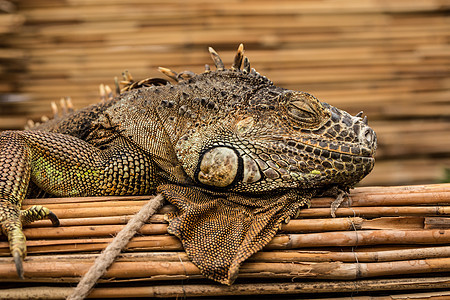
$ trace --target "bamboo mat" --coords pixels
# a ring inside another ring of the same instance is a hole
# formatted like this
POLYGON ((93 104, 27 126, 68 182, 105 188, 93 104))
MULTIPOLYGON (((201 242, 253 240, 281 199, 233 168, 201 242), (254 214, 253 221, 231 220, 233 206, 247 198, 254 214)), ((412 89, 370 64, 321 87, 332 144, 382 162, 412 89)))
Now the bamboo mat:
MULTIPOLYGON (((257 253, 242 265, 237 282, 229 288, 205 279, 189 260, 177 238, 167 234, 167 224, 164 219, 164 213, 172 211, 173 207, 166 205, 144 225, 99 283, 91 296, 99 298, 110 297, 183 297, 273 294, 283 295, 319 293, 318 299, 325 299, 329 291, 335 296, 348 296, 349 292, 358 292, 358 296, 369 295, 376 296, 380 293, 423 293, 431 291, 444 293, 450 289, 450 184, 390 187, 363 187, 352 190, 349 198, 336 212, 337 218, 330 218, 331 198, 319 198, 313 199, 311 208, 302 210, 299 217, 282 226, 281 230, 263 251, 257 253)), ((27 237, 28 256, 24 264, 26 280, 18 279, 6 240, 0 241, 0 298, 28 297, 63 298, 69 294, 74 285, 89 268, 98 254, 125 225, 131 216, 153 196, 128 196, 122 197, 57 198, 24 200, 24 208, 37 204, 46 205, 61 219, 61 227, 51 227, 50 221, 38 221, 23 229, 27 237)), ((429 296, 422 299, 436 299, 429 296)))

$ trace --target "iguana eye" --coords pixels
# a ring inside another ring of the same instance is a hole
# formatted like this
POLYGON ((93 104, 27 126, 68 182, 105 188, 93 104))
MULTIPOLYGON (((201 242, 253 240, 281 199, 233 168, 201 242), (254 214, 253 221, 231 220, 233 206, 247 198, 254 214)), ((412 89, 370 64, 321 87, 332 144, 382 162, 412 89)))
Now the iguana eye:
POLYGON ((313 109, 311 108, 309 104, 303 101, 294 101, 289 104, 288 109, 288 113, 294 118, 299 121, 309 123, 313 122, 315 119, 315 113, 313 109))
POLYGON ((329 113, 325 110, 323 106, 316 98, 311 95, 307 93, 299 92, 288 92, 283 95, 284 99, 283 100, 286 106, 286 110, 289 117, 302 128, 314 128, 319 126, 329 118, 329 113))

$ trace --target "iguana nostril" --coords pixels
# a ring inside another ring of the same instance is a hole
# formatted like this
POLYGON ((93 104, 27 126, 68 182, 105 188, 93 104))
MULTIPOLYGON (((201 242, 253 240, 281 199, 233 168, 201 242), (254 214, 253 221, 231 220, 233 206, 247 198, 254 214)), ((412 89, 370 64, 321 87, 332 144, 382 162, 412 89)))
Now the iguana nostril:
POLYGON ((375 135, 374 131, 370 128, 367 128, 364 133, 364 137, 366 142, 371 146, 374 146, 375 140, 375 135))

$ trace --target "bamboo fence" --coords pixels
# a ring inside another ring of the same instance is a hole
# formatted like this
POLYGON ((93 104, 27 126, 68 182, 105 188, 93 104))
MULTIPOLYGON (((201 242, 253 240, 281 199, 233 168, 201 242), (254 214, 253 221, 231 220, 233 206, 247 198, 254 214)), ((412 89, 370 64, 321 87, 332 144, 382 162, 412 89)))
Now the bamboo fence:
POLYGON ((363 110, 377 133, 379 142, 376 167, 371 175, 363 181, 363 185, 390 185, 435 183, 444 181, 450 165, 450 53, 449 41, 450 25, 448 14, 450 4, 449 0, 392 0, 345 0, 337 1, 325 0, 309 1, 288 0, 274 1, 262 0, 228 1, 218 0, 168 1, 142 0, 121 1, 117 0, 24 0, 0 2, 16 4, 16 9, 0 14, 0 129, 22 129, 28 118, 38 122, 41 116, 51 114, 50 102, 70 95, 77 109, 97 101, 99 83, 112 84, 113 78, 128 69, 136 78, 160 77, 156 67, 163 66, 179 71, 188 70, 201 72, 205 63, 210 63, 207 47, 212 45, 229 65, 239 43, 244 43, 252 66, 279 86, 309 92, 324 101, 355 114, 363 110))
MULTIPOLYGON (((17 11, 12 3, 7 1, 1 1, 0 4, 0 107, 7 108, 7 106, 2 104, 16 100, 23 100, 26 98, 19 95, 12 96, 17 91, 16 89, 19 79, 19 73, 25 71, 25 62, 24 64, 25 52, 23 49, 18 49, 9 43, 9 37, 19 32, 25 21, 25 17, 17 11)), ((5 113, 0 112, 0 116, 5 113)), ((1 125, 4 122, 0 122, 1 125)))
MULTIPOLYGON (((331 198, 316 198, 309 209, 302 210, 298 218, 290 220, 264 249, 251 257, 242 266, 236 283, 229 287, 219 285, 205 279, 189 260, 177 238, 168 234, 164 214, 175 209, 170 205, 166 205, 144 225, 100 281, 90 296, 96 298, 121 297, 187 297, 271 294, 300 294, 321 293, 324 299, 330 294, 344 296, 357 291, 361 297, 366 293, 381 297, 380 292, 433 299, 445 299, 450 288, 450 184, 390 187, 357 187, 336 212, 337 218, 330 218, 331 198)), ((102 197, 26 199, 23 208, 38 204, 44 205, 57 214, 61 221, 61 227, 52 227, 49 220, 38 221, 23 228, 27 238, 28 256, 24 263, 25 280, 18 279, 6 240, 0 241, 0 298, 16 299, 31 297, 37 298, 60 299, 70 294, 72 287, 89 268, 98 255, 127 222, 152 196, 125 196, 121 197, 102 197)))

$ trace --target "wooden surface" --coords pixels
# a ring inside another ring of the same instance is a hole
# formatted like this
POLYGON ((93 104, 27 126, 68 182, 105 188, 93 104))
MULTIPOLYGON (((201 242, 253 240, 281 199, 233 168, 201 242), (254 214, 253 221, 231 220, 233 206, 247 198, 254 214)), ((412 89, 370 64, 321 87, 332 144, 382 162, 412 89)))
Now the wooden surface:
POLYGON ((339 1, 324 0, 312 1, 248 1, 196 0, 192 1, 44 0, 24 0, 16 3, 16 9, 5 10, 0 16, 0 129, 21 129, 29 118, 38 121, 42 115, 51 115, 50 102, 70 95, 76 107, 81 107, 97 101, 99 83, 113 84, 113 78, 128 69, 136 79, 162 75, 156 71, 158 66, 201 72, 205 63, 211 63, 206 47, 213 46, 229 65, 239 43, 244 43, 253 67, 282 87, 310 92, 320 99, 354 114, 363 110, 378 135, 379 145, 376 168, 362 185, 382 184, 386 185, 441 182, 450 176, 444 172, 450 169, 450 22, 448 15, 450 4, 449 0, 339 1))
MULTIPOLYGON (((336 212, 337 218, 330 218, 330 198, 313 198, 311 209, 303 209, 298 219, 292 219, 263 250, 254 255, 242 265, 237 282, 231 287, 219 285, 203 277, 196 266, 190 262, 177 238, 167 233, 167 224, 162 214, 174 210, 170 205, 166 205, 143 226, 138 235, 133 238, 124 252, 110 268, 93 293, 92 297, 132 297, 155 296, 164 297, 275 294, 282 295, 319 293, 318 299, 327 299, 327 292, 334 292, 333 297, 349 295, 353 287, 359 290, 358 296, 401 293, 441 292, 440 296, 450 289, 450 184, 391 187, 367 187, 354 189, 350 196, 336 212)), ((62 198, 25 200, 24 208, 37 204, 45 205, 58 215, 61 221, 61 227, 51 227, 50 221, 39 221, 23 228, 27 238, 28 256, 24 264, 25 280, 18 279, 6 241, 0 241, 0 298, 37 297, 59 299, 70 293, 72 287, 89 268, 98 254, 111 241, 114 236, 151 196, 127 197, 62 198)), ((424 299, 436 299, 429 296, 422 295, 424 299)))

